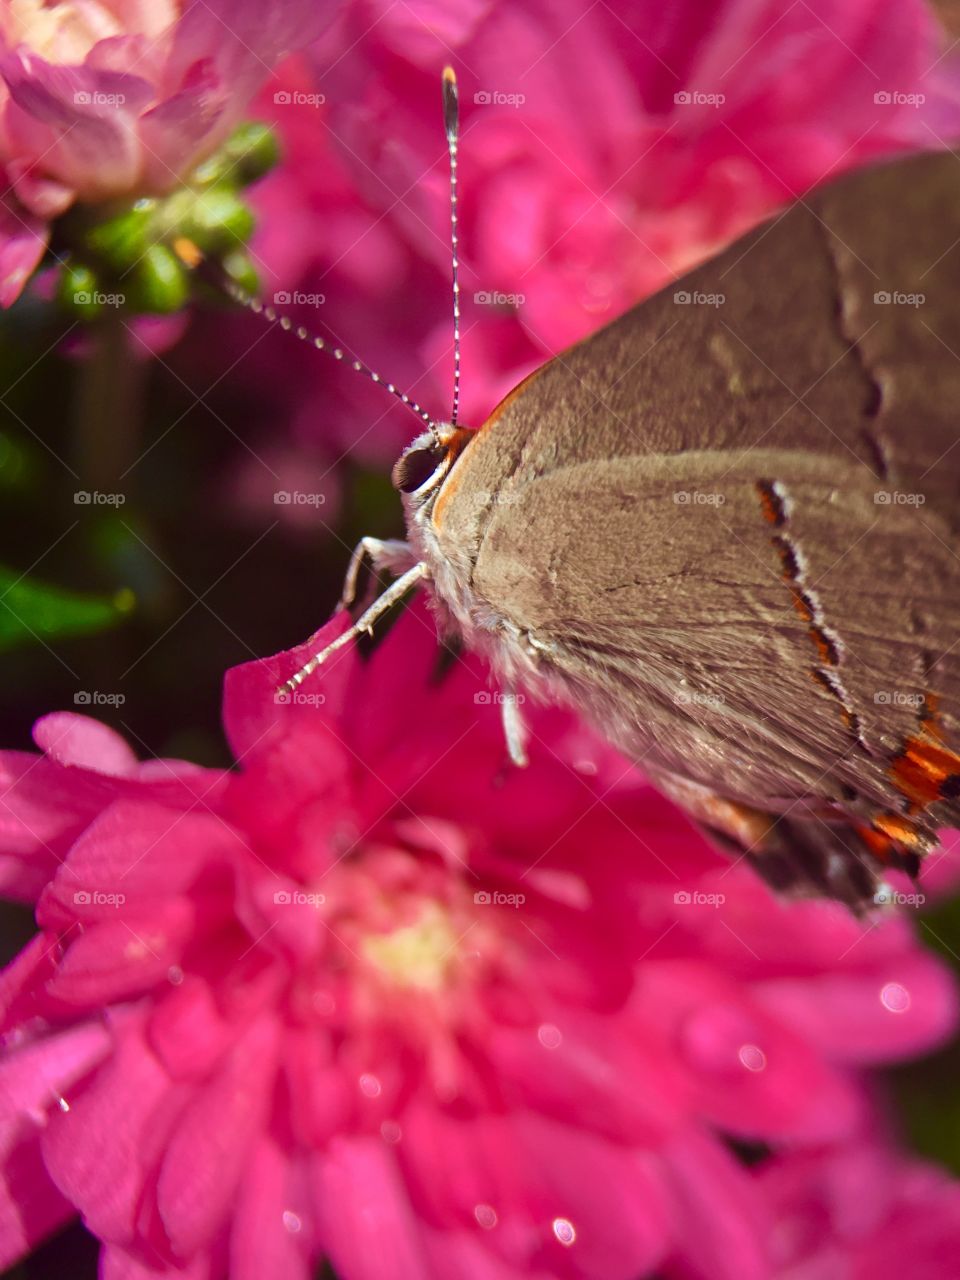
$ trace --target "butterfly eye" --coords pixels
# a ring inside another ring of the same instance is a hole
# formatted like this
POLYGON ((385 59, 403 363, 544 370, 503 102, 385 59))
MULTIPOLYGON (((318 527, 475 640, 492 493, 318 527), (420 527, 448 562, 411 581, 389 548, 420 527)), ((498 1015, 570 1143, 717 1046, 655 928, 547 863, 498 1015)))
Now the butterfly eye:
POLYGON ((414 449, 402 455, 393 468, 392 483, 397 490, 404 493, 410 493, 420 488, 433 474, 445 458, 445 449, 438 445, 414 449))

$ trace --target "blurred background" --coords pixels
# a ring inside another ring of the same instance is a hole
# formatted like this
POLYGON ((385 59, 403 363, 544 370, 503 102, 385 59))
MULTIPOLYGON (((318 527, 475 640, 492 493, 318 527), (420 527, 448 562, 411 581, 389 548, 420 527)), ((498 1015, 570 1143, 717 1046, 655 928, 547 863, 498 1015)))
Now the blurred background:
MULTIPOLYGON (((244 241, 244 282, 310 329, 358 355, 442 417, 448 415, 452 377, 446 155, 440 113, 440 69, 449 60, 461 81, 465 421, 475 426, 530 369, 665 283, 795 196, 841 170, 908 147, 949 145, 960 133, 952 12, 913 4, 713 5, 601 5, 493 3, 420 13, 417 6, 334 5, 320 39, 279 64, 242 115, 272 127, 280 162, 242 192, 258 225, 244 241), (877 101, 888 93, 925 98, 920 105, 877 101)), ((139 753, 228 764, 218 711, 225 669, 301 642, 325 620, 336 603, 350 551, 361 536, 400 537, 403 522, 388 470, 417 420, 365 382, 198 279, 182 306, 105 306, 94 316, 64 298, 60 277, 71 257, 55 236, 36 276, 0 319, 0 639, 3 746, 30 750, 33 720, 52 709, 82 709, 124 732, 139 753)), ((960 1045, 888 1074, 896 1118, 916 1149, 960 1171, 960 1045)), ((9 1275, 94 1276, 95 1245, 75 1226, 9 1275)), ((936 903, 918 921, 923 940, 960 971, 960 901, 936 903)), ((4 907, 3 960, 14 954, 33 928, 28 911, 4 907)), ((87 229, 66 232, 73 252, 87 229)))

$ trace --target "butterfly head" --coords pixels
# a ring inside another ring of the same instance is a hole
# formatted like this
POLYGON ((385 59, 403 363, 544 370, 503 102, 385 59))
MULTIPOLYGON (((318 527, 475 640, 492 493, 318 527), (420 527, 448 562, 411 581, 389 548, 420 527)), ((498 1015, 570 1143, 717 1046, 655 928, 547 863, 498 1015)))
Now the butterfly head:
POLYGON ((460 454, 471 439, 474 432, 442 422, 415 438, 399 457, 392 470, 392 483, 397 490, 408 497, 411 506, 416 510, 437 492, 460 454))

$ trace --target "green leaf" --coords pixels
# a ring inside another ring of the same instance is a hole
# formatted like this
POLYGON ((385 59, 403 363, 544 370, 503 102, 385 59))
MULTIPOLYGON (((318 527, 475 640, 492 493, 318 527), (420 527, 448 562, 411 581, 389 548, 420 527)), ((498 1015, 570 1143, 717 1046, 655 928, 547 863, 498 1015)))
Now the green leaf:
POLYGON ((0 650, 66 635, 95 634, 115 625, 135 607, 135 597, 129 589, 123 588, 112 597, 79 594, 41 583, 0 566, 0 650))

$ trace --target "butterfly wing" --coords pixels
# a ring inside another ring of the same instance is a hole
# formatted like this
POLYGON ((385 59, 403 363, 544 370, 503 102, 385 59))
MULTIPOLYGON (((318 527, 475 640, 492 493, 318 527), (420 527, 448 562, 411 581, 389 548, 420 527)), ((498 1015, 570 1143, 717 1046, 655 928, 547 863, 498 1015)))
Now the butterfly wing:
POLYGON ((603 721, 634 754, 646 753, 657 767, 686 773, 704 783, 724 778, 727 792, 777 808, 809 795, 841 802, 844 781, 876 804, 890 799, 889 761, 935 706, 939 719, 953 719, 960 692, 960 608, 960 570, 943 523, 912 508, 874 503, 875 487, 854 465, 824 464, 812 456, 759 449, 734 461, 696 452, 667 459, 622 459, 561 469, 532 483, 490 519, 475 566, 473 589, 524 634, 534 637, 538 651, 591 701, 602 689, 610 694, 603 721), (790 514, 780 526, 770 518, 767 475, 788 468, 790 484, 774 481, 790 514))
POLYGON ((960 464, 960 164, 951 156, 923 156, 855 175, 819 192, 548 365, 497 411, 466 450, 433 513, 440 549, 450 557, 469 550, 473 591, 487 614, 534 638, 547 678, 591 713, 603 732, 658 774, 770 813, 842 814, 870 831, 867 847, 922 848, 936 824, 958 821, 956 735, 960 713, 960 563, 957 530, 960 464))

